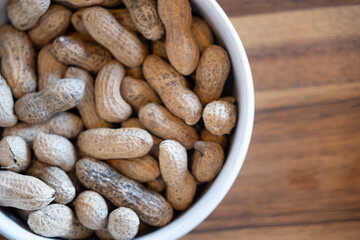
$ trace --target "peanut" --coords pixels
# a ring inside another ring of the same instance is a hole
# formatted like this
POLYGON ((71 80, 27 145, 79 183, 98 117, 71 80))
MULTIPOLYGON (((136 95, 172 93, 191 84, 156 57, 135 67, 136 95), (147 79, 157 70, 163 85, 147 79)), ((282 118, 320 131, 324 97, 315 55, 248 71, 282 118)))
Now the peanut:
POLYGON ((188 0, 158 0, 158 13, 166 29, 166 51, 171 65, 179 72, 184 75, 189 75, 196 69, 199 59, 200 53, 191 31, 192 20, 191 7, 188 0))
POLYGON ((34 177, 30 176, 23 175, 10 171, 0 171, 0 206, 11 207, 17 208, 25 210, 35 210, 40 209, 46 206, 54 200, 55 191, 50 187, 40 180, 34 177))
POLYGON ((216 135, 220 135, 229 134, 234 127, 236 123, 236 114, 237 116, 235 105, 229 102, 220 100, 218 101, 213 101, 207 104, 203 112, 203 116, 204 124, 206 128, 211 134, 216 135))
POLYGON ((138 231, 140 222, 138 217, 134 211, 129 208, 123 207, 119 207, 110 213, 109 218, 108 230, 113 237, 118 240, 129 240, 133 239, 136 235, 138 231))
POLYGON ((104 127, 111 127, 112 124, 105 122, 99 115, 97 111, 95 106, 94 91, 94 83, 93 79, 89 73, 82 69, 75 67, 69 67, 65 73, 65 77, 68 78, 78 79, 84 81, 85 85, 85 91, 84 95, 82 99, 76 107, 78 110, 86 128, 88 129, 104 127))
POLYGON ((108 9, 108 10, 123 27, 127 30, 131 32, 136 32, 138 31, 135 24, 131 18, 131 16, 129 12, 126 8, 122 9, 108 9))
POLYGON ((157 40, 161 38, 164 34, 164 27, 158 15, 156 7, 156 0, 123 0, 126 7, 129 11, 132 19, 135 25, 138 30, 146 39, 151 40, 157 40))
POLYGON ((205 49, 200 59, 198 67, 196 71, 196 84, 194 90, 198 96, 202 104, 205 105, 211 101, 219 99, 223 90, 223 88, 230 71, 230 60, 226 51, 222 47, 214 45, 211 45, 205 49))
POLYGON ((50 133, 60 135, 67 138, 71 139, 77 137, 83 129, 83 124, 79 116, 66 112, 62 112, 57 114, 48 121, 42 124, 33 124, 35 125, 24 123, 19 123, 14 126, 15 127, 5 128, 3 132, 3 137, 8 136, 19 136, 23 138, 27 142, 30 147, 32 147, 32 143, 36 135, 41 132, 46 133, 50 133))
POLYGON ((143 222, 149 225, 158 227, 166 225, 171 219, 173 215, 173 211, 170 205, 162 196, 157 193, 149 191, 140 184, 122 175, 105 163, 89 158, 83 158, 78 161, 76 165, 76 172, 79 179, 85 187, 98 192, 111 201, 114 205, 119 206, 128 207, 135 211, 136 213, 143 222))
POLYGON ((123 121, 127 119, 131 116, 132 111, 131 107, 128 103, 124 101, 120 93, 120 86, 122 82, 123 78, 125 74, 125 68, 119 63, 115 60, 111 60, 111 61, 104 65, 98 74, 95 83, 95 97, 96 107, 99 114, 104 120, 111 122, 119 122, 123 121))
POLYGON ((100 7, 92 7, 85 10, 82 15, 82 19, 84 23, 86 29, 91 36, 98 42, 110 51, 117 60, 128 67, 136 67, 140 66, 144 59, 146 51, 143 45, 139 39, 135 34, 128 31, 122 26, 119 24, 112 14, 105 9, 100 7))
POLYGON ((224 149, 227 147, 227 140, 226 136, 222 135, 219 136, 211 134, 205 127, 201 132, 200 137, 201 140, 204 141, 210 141, 214 142, 218 144, 224 149))
POLYGON ((122 2, 122 0, 105 0, 99 5, 106 7, 114 7, 121 4, 122 2))
POLYGON ((97 230, 95 232, 96 236, 101 240, 115 240, 113 236, 112 236, 107 228, 103 228, 105 229, 97 230))
POLYGON ((31 152, 25 141, 21 137, 15 136, 8 136, 3 138, 0 142, 0 165, 2 169, 10 170, 15 172, 19 172, 23 171, 30 165, 31 159, 31 152))
POLYGON ((18 29, 22 31, 28 30, 35 26, 38 22, 40 17, 46 12, 51 2, 50 0, 11 0, 7 7, 7 13, 10 20, 12 24, 18 29))
POLYGON ((62 6, 58 5, 51 5, 48 9, 46 13, 41 17, 38 25, 29 31, 29 36, 33 43, 37 46, 41 47, 51 42, 57 37, 65 32, 69 25, 71 15, 71 11, 62 6))
POLYGON ((34 152, 37 158, 41 161, 48 164, 57 166, 67 172, 73 170, 77 159, 77 153, 75 148, 69 140, 61 136, 52 134, 39 133, 35 138, 33 144, 34 152))
POLYGON ((223 97, 218 100, 225 101, 229 102, 233 104, 236 102, 236 98, 232 96, 226 96, 228 97, 223 97))
POLYGON ((38 73, 38 90, 41 91, 48 83, 57 81, 58 80, 64 78, 67 66, 59 62, 55 59, 51 53, 51 46, 52 45, 48 44, 41 49, 38 55, 37 65, 38 73))
POLYGON ((11 90, 14 97, 19 98, 27 93, 34 92, 36 89, 37 81, 36 83, 35 68, 35 54, 33 46, 30 40, 25 32, 18 31, 9 25, 4 25, 0 27, 0 48, 1 68, 3 77, 5 78, 11 90))
POLYGON ((27 222, 29 216, 33 211, 34 210, 29 210, 15 209, 19 216, 26 222, 27 222))
POLYGON ((166 42, 163 40, 159 40, 157 41, 152 41, 152 54, 158 55, 159 56, 166 60, 168 60, 168 58, 166 50, 166 42))
POLYGON ((122 174, 137 181, 142 183, 147 182, 154 180, 158 177, 160 173, 158 161, 148 154, 144 156, 139 158, 127 159, 116 159, 107 161, 114 169, 118 171, 122 174))
POLYGON ((32 161, 30 168, 26 170, 26 174, 33 176, 41 180, 49 186, 55 190, 55 202, 63 204, 68 204, 74 199, 75 195, 75 188, 72 182, 69 177, 64 171, 57 167, 46 164, 39 161, 32 161))
POLYGON ((90 41, 85 41, 79 38, 68 36, 60 36, 54 40, 51 48, 51 52, 57 60, 65 64, 70 65, 74 65, 83 68, 88 71, 94 72, 98 72, 102 66, 104 66, 107 62, 111 60, 111 56, 107 50, 95 43, 90 41))
POLYGON ((74 186, 76 194, 74 195, 78 196, 77 195, 85 190, 84 186, 82 185, 78 178, 77 178, 75 169, 73 169, 73 170, 67 173, 74 186))
POLYGON ((198 136, 194 127, 186 125, 182 120, 176 117, 169 112, 166 108, 154 103, 149 103, 141 108, 139 112, 139 119, 141 123, 145 126, 145 128, 155 135, 160 137, 164 139, 172 139, 178 141, 188 149, 192 148, 194 143, 198 140, 198 136))
POLYGON ((134 158, 143 156, 147 154, 150 150, 152 146, 153 142, 151 135, 146 131, 142 129, 135 128, 113 129, 101 128, 84 131, 80 134, 78 138, 78 144, 81 151, 87 155, 95 158, 104 160, 122 158, 134 158))
POLYGON ((81 224, 86 227, 93 230, 99 230, 104 228, 107 226, 108 208, 106 203, 104 199, 101 195, 96 192, 92 191, 84 191, 76 198, 74 202, 75 212, 81 224))
POLYGON ((173 207, 173 208, 177 210, 182 211, 188 208, 191 204, 194 198, 196 191, 196 182, 193 176, 188 169, 187 164, 188 162, 186 149, 179 143, 175 141, 171 140, 164 140, 160 145, 160 150, 159 161, 161 174, 167 186, 166 191, 166 197, 173 207))
POLYGON ((200 18, 196 17, 192 17, 192 24, 191 28, 192 34, 196 43, 198 46, 201 53, 209 46, 213 44, 214 43, 214 39, 213 34, 209 26, 206 21, 200 18))
POLYGON ((224 152, 222 147, 218 144, 214 142, 206 141, 199 141, 194 144, 195 151, 193 157, 192 172, 196 180, 201 183, 208 182, 214 179, 221 169, 224 161, 224 152))
POLYGON ((64 238, 69 239, 89 239, 92 234, 93 234, 93 230, 87 228, 80 223, 78 219, 74 218, 73 223, 71 226, 69 231, 68 232, 64 237, 64 238))
POLYGON ((81 100, 84 94, 85 87, 85 83, 83 81, 75 79, 62 79, 55 82, 49 83, 44 89, 39 92, 33 93, 28 94, 20 98, 15 104, 15 111, 19 119, 25 122, 30 123, 43 123, 45 122, 54 115, 59 112, 65 111, 77 105, 81 100))
POLYGON ((144 79, 144 75, 143 74, 142 69, 141 67, 138 67, 134 68, 127 68, 126 71, 126 75, 130 77, 132 77, 136 79, 144 79))
POLYGON ((14 113, 14 101, 9 87, 6 82, 0 74, 0 123, 0 127, 9 127, 14 126, 17 122, 18 118, 17 117, 14 113))
POLYGON ((82 15, 83 11, 87 8, 81 8, 72 14, 71 18, 71 22, 76 31, 81 34, 88 36, 89 35, 83 23, 82 19, 82 15))
POLYGON ((189 125, 195 124, 201 118, 202 106, 199 99, 196 94, 184 86, 185 78, 177 72, 166 62, 156 55, 150 55, 144 60, 143 68, 144 76, 151 86, 159 95, 166 107, 176 116, 184 120, 189 125))
POLYGON ((146 183, 147 187, 151 190, 159 193, 163 192, 166 188, 166 185, 162 177, 161 176, 160 174, 155 180, 150 181, 146 183))
POLYGON ((136 79, 128 76, 123 79, 123 81, 121 85, 121 94, 125 100, 126 101, 138 112, 142 106, 146 105, 146 104, 151 102, 161 104, 161 102, 158 96, 146 81, 140 79, 136 79))
POLYGON ((88 7, 91 6, 98 5, 104 2, 104 0, 71 0, 53 0, 53 1, 61 3, 64 3, 76 8, 88 7))

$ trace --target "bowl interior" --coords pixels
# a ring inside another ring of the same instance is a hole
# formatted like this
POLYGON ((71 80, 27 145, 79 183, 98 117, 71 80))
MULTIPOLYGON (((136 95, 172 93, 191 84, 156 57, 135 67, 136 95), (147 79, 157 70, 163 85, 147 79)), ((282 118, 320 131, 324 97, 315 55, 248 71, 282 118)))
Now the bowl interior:
MULTIPOLYGON (((141 240, 154 239, 176 239, 188 233, 204 220, 216 207, 226 195, 236 178, 243 164, 249 145, 252 131, 254 116, 254 94, 252 78, 249 63, 245 51, 237 33, 226 15, 215 0, 191 0, 192 6, 195 13, 201 15, 210 25, 220 45, 224 46, 227 50, 230 56, 232 64, 232 69, 230 79, 223 90, 229 94, 233 93, 237 99, 238 115, 237 126, 233 133, 229 143, 229 149, 227 158, 221 171, 215 180, 207 185, 205 190, 195 201, 189 209, 180 215, 166 226, 143 236, 136 238, 141 240)), ((47 239, 34 234, 29 230, 25 223, 18 219, 18 218, 11 209, 0 208, 0 234, 10 239, 27 239, 42 240, 47 239)), ((6 8, 7 0, 0 1, 0 25, 4 24, 6 20, 6 8)))

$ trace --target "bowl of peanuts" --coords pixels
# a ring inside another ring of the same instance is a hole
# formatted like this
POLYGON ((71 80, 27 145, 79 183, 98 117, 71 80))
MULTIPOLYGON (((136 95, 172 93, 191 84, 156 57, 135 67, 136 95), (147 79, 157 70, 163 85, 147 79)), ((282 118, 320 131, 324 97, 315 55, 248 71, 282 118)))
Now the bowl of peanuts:
POLYGON ((249 146, 254 120, 254 93, 251 72, 246 53, 237 33, 227 16, 215 0, 55 0, 10 0, 0 2, 0 57, 1 61, 0 96, 0 234, 9 239, 50 239, 54 238, 75 239, 177 239, 188 233, 203 221, 221 202, 239 174, 249 146))

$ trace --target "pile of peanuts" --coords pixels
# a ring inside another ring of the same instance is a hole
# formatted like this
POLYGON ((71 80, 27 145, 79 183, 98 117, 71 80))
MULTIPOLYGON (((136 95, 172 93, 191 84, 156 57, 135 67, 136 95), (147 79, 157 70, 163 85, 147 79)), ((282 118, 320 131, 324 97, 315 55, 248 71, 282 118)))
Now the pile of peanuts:
POLYGON ((214 35, 205 20, 192 16, 191 4, 186 0, 54 0, 52 5, 50 0, 11 0, 6 8, 11 24, 0 26, 0 51, 1 65, 0 88, 0 166, 0 206, 16 208, 19 215, 26 221, 33 232, 41 236, 74 239, 85 239, 94 233, 101 239, 131 239, 143 232, 150 226, 163 227, 172 220, 175 211, 184 211, 192 204, 198 186, 213 180, 222 169, 228 136, 235 125, 237 116, 234 96, 223 97, 222 92, 230 71, 230 61, 227 51, 214 43, 214 35))

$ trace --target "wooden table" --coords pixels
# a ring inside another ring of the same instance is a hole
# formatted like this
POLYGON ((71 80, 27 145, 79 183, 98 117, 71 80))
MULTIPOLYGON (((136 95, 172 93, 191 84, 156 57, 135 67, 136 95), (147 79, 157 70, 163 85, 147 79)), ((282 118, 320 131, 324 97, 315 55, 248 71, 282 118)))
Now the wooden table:
POLYGON ((360 239, 360 4, 360 0, 240 0, 218 0, 230 17, 244 44, 249 57, 254 79, 256 94, 256 112, 254 132, 248 155, 240 175, 227 196, 214 212, 183 240, 202 239, 212 240, 253 239, 332 239, 341 240, 360 239))

